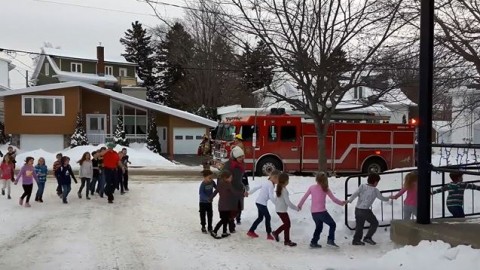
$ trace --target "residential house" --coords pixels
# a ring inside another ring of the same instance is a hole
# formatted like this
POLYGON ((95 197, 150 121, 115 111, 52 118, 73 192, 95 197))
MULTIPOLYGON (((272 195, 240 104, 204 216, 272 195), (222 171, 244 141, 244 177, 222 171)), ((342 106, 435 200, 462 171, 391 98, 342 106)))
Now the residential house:
POLYGON ((145 93, 145 88, 138 86, 139 79, 137 79, 136 70, 136 64, 126 61, 122 56, 116 57, 105 57, 104 47, 98 45, 96 56, 88 55, 82 55, 78 53, 60 49, 50 48, 42 48, 41 53, 31 78, 32 85, 42 85, 56 83, 76 81, 116 90, 127 94, 132 91, 137 92, 139 91, 145 93))
POLYGON ((470 86, 463 86, 449 90, 449 95, 452 99, 451 121, 434 121, 433 126, 437 132, 438 136, 436 141, 439 143, 467 144, 471 143, 476 144, 480 144, 480 107, 478 104, 478 100, 480 100, 480 94, 479 87, 474 85, 470 86))
MULTIPOLYGON (((367 99, 377 93, 369 87, 358 87, 347 92, 341 102, 337 105, 336 109, 349 109, 348 111, 340 112, 334 114, 333 119, 337 121, 355 121, 382 122, 387 121, 391 123, 402 123, 404 119, 408 119, 408 113, 409 107, 416 105, 406 97, 400 89, 393 89, 382 97, 379 103, 365 107, 361 107, 367 99)), ((264 89, 260 89, 254 92, 256 99, 259 103, 259 108, 243 108, 239 105, 234 105, 217 108, 217 113, 222 120, 256 114, 261 115, 269 114, 272 108, 283 108, 287 114, 293 114, 304 115, 304 112, 295 111, 291 105, 284 101, 278 101, 264 89)), ((303 100, 303 93, 288 81, 284 81, 274 86, 276 91, 282 95, 291 99, 298 99, 303 100)))
MULTIPOLYGON (((9 72, 15 68, 15 64, 14 66, 11 61, 3 58, 0 58, 0 91, 6 91, 10 89, 10 83, 9 72)), ((3 99, 0 98, 0 122, 4 122, 4 106, 3 99)))
MULTIPOLYGON (((26 88, 0 92, 0 97, 4 97, 5 105, 5 123, 6 133, 12 135, 12 144, 17 146, 24 150, 31 150, 40 148, 53 152, 62 150, 69 145, 71 135, 75 129, 77 113, 80 113, 84 120, 87 135, 90 143, 99 144, 112 140, 112 134, 117 124, 118 117, 122 116, 124 120, 124 129, 128 138, 133 142, 146 142, 147 130, 150 123, 149 115, 153 115, 159 135, 163 153, 172 155, 177 154, 195 154, 203 136, 212 128, 217 126, 216 122, 187 112, 156 104, 107 89, 83 82, 60 82, 51 84, 45 84, 26 88)), ((52 77, 52 80, 64 80, 59 77, 52 77)), ((46 63, 55 63, 51 57, 46 63)), ((101 80, 98 75, 95 80, 101 80)), ((56 75, 60 74, 54 70, 56 75)))

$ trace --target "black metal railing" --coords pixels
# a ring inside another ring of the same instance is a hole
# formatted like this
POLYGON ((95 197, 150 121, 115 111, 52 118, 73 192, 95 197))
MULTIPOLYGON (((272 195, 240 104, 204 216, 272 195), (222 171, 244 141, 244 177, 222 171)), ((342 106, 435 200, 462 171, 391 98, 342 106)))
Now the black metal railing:
MULTIPOLYGON (((436 167, 432 167, 432 173, 442 174, 440 183, 431 185, 432 191, 449 183, 451 181, 446 177, 446 173, 462 171, 465 177, 476 177, 476 179, 470 179, 463 182, 476 184, 480 182, 480 170, 480 163, 472 163, 468 164, 436 167)), ((404 194, 398 200, 386 202, 381 201, 373 206, 372 209, 379 220, 379 227, 389 227, 392 219, 403 219, 403 204, 404 194), (401 216, 398 216, 398 211, 400 207, 401 216)), ((431 219, 442 218, 447 218, 446 203, 446 196, 445 191, 438 195, 432 195, 431 204, 431 219), (436 207, 440 204, 441 206, 440 210, 436 207)), ((464 200, 464 207, 466 211, 466 216, 480 216, 480 204, 476 206, 478 210, 475 210, 475 190, 471 190, 471 195, 465 197, 469 197, 464 200), (470 199, 471 205, 466 204, 466 199, 470 199)), ((345 201, 354 193, 349 193, 349 187, 352 179, 358 179, 354 189, 366 182, 368 174, 361 174, 348 177, 345 182, 345 201)), ((394 180, 399 180, 399 186, 401 187, 405 174, 413 171, 414 169, 391 171, 380 173, 380 176, 393 175, 399 175, 400 178, 394 180)), ((349 220, 349 208, 347 204, 345 207, 345 224, 350 230, 354 230, 355 226, 349 220)), ((402 188, 394 189, 382 189, 379 185, 380 192, 386 197, 391 196, 400 191, 402 188)), ((379 184, 385 183, 390 180, 381 180, 379 184)), ((480 191, 477 195, 480 196, 480 191)), ((368 228, 368 225, 363 228, 368 228)))

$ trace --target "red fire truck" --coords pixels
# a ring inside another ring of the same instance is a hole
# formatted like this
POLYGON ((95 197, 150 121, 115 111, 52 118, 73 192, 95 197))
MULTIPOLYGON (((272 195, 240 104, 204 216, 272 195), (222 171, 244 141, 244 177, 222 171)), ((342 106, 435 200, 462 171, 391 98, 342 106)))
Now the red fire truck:
MULTIPOLYGON (((233 144, 235 134, 241 134, 244 141, 246 170, 266 175, 272 170, 276 169, 288 172, 317 172, 318 162, 317 137, 313 121, 302 117, 283 114, 284 115, 274 115, 252 116, 236 119, 221 123, 217 129, 214 148, 214 158, 216 162, 222 163, 228 159, 233 144)), ((382 172, 389 169, 414 166, 415 160, 415 126, 410 124, 368 123, 346 123, 336 122, 330 124, 326 140, 325 156, 327 156, 328 170, 334 173, 382 172)))

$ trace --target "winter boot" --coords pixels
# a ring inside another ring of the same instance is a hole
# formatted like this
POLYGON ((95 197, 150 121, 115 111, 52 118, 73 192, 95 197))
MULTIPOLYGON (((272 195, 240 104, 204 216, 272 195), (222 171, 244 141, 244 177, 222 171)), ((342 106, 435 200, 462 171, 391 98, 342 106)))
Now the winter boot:
POLYGON ((80 192, 77 193, 80 200, 82 197, 81 192, 80 192))
POLYGON ((39 197, 38 200, 38 202, 43 203, 43 201, 42 197, 39 197))
POLYGON ((310 243, 310 247, 313 248, 322 248, 322 246, 317 243, 310 243))
POLYGON ((1 192, 3 196, 4 194, 5 196, 5 190, 3 188, 1 192))
POLYGON ((203 225, 201 229, 202 233, 206 234, 207 232, 206 227, 205 229, 205 225, 204 227, 203 225))
POLYGON ((9 195, 8 194, 7 199, 11 199, 11 196, 9 195))
POLYGON ((334 240, 328 240, 327 243, 328 246, 338 248, 340 247, 336 244, 334 240))
POLYGON ((367 243, 371 245, 376 245, 377 243, 370 238, 365 238, 364 237, 363 242, 367 243))

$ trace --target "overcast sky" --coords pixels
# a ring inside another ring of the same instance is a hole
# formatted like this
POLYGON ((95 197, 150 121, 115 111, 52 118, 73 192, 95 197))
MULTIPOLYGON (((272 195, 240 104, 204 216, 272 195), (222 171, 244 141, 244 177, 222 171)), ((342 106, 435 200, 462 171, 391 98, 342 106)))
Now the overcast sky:
MULTIPOLYGON (((153 27, 161 23, 154 15, 151 8, 146 4, 136 0, 0 0, 0 48, 14 49, 39 52, 45 41, 69 51, 77 51, 82 54, 96 54, 96 46, 101 42, 105 49, 106 57, 122 54, 124 48, 119 41, 134 20, 138 20, 147 27, 153 27), (79 6, 87 6, 92 8, 81 7, 79 6)), ((7 55, 0 53, 1 58, 12 59, 17 69, 10 72, 11 88, 25 88, 25 70, 33 71, 33 65, 30 56, 22 54, 12 55, 7 55)), ((159 5, 161 15, 169 19, 181 18, 184 13, 183 9, 171 6, 159 5)), ((185 6, 185 0, 163 0, 159 2, 170 3, 185 6)))

